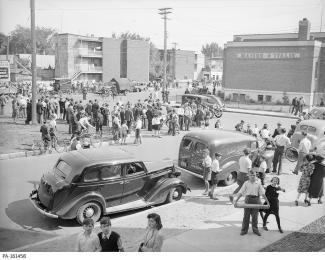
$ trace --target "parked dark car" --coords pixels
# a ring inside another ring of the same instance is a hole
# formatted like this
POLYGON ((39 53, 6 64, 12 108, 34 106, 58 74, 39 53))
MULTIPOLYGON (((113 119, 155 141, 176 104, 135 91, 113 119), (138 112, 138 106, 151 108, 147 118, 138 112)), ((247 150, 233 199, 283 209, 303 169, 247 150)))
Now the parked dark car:
POLYGON ((201 178, 203 177, 203 168, 202 164, 203 156, 203 150, 209 149, 211 158, 214 153, 218 152, 222 154, 220 162, 220 167, 222 171, 219 176, 219 181, 222 181, 226 185, 232 185, 236 180, 239 169, 239 165, 238 163, 239 159, 243 154, 243 150, 248 147, 251 151, 251 159, 254 160, 259 150, 266 157, 266 161, 270 161, 273 157, 274 152, 271 150, 266 150, 263 144, 255 138, 247 134, 235 131, 216 129, 218 130, 207 130, 187 133, 183 138, 180 145, 179 151, 178 166, 180 170, 201 178))
POLYGON ((212 114, 213 115, 218 118, 220 118, 222 115, 224 108, 225 107, 223 103, 218 97, 211 95, 206 95, 188 94, 185 94, 181 95, 181 103, 183 104, 190 101, 201 105, 204 107, 208 107, 212 114))
POLYGON ((40 213, 52 218, 72 219, 76 218, 80 224, 86 218, 91 218, 97 222, 102 215, 140 208, 171 201, 180 200, 183 194, 189 189, 186 184, 176 177, 181 173, 175 171, 172 161, 146 162, 139 160, 128 153, 116 148, 112 148, 106 149, 101 148, 94 150, 80 150, 66 153, 59 158, 52 171, 42 176, 38 189, 31 192, 30 196, 30 200, 34 206, 40 213))

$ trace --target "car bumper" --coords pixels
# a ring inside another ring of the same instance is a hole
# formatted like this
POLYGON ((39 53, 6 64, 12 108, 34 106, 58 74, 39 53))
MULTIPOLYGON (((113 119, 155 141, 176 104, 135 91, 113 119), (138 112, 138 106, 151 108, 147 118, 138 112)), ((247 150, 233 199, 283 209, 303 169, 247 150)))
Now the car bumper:
POLYGON ((30 201, 36 210, 41 214, 51 218, 58 218, 58 215, 56 215, 45 210, 41 205, 40 201, 38 199, 37 194, 37 190, 33 190, 30 195, 29 198, 30 201))

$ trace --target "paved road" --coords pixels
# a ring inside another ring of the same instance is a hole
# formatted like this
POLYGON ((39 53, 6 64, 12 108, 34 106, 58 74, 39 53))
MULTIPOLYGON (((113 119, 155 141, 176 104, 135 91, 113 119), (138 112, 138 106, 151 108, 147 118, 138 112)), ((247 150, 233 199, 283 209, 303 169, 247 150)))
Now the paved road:
MULTIPOLYGON (((78 232, 81 227, 74 221, 67 221, 50 219, 41 215, 32 207, 27 198, 34 185, 38 185, 41 176, 52 168, 59 155, 54 154, 38 157, 22 158, 4 161, 0 161, 0 175, 1 179, 0 190, 0 240, 5 241, 3 249, 11 249, 52 237, 53 235, 64 236, 78 232), (18 240, 12 238, 18 236, 18 240)), ((204 187, 203 182, 197 178, 183 173, 182 178, 192 188, 193 192, 187 195, 184 201, 154 209, 159 211, 168 225, 165 230, 170 231, 169 235, 179 232, 183 229, 193 228, 201 222, 203 218, 209 217, 214 218, 219 215, 230 214, 234 209, 227 204, 228 199, 225 197, 217 203, 202 197, 200 194, 204 187), (185 206, 188 210, 186 211, 182 210, 185 206), (189 210, 193 215, 187 214, 189 210), (217 208, 214 206, 218 204, 217 208)), ((174 137, 170 136, 165 136, 159 140, 145 134, 142 146, 127 145, 122 147, 134 153, 140 153, 153 159, 161 159, 166 158, 177 159, 179 143, 184 132, 179 135, 174 137)), ((136 241, 135 230, 138 228, 144 228, 146 211, 141 210, 137 213, 130 213, 117 215, 113 216, 114 220, 113 225, 122 228, 129 239, 128 244, 128 248, 132 250, 136 241), (128 227, 132 228, 127 230, 128 227)), ((295 121, 294 120, 282 119, 251 115, 247 116, 240 114, 226 113, 223 119, 223 128, 233 129, 236 122, 243 118, 251 123, 256 122, 260 125, 266 121, 271 126, 275 126, 277 121, 281 121, 286 127, 295 121)), ((292 188, 296 185, 297 177, 290 175, 284 175, 283 177, 292 188)), ((220 194, 229 193, 234 187, 220 188, 220 194)), ((55 251, 69 251, 69 247, 65 248, 58 246, 55 251)))

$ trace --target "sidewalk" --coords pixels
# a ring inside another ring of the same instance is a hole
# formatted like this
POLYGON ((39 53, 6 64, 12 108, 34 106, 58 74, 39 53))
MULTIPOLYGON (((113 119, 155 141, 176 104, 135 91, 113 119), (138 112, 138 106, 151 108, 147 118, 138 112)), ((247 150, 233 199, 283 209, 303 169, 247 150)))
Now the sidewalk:
POLYGON ((255 115, 268 116, 284 118, 297 119, 299 118, 289 113, 281 112, 270 111, 256 110, 242 109, 238 108, 234 108, 226 107, 225 110, 225 112, 236 113, 248 114, 255 115))
POLYGON ((190 230, 169 238, 165 240, 162 251, 167 252, 241 252, 271 251, 304 251, 305 239, 312 240, 311 238, 316 236, 316 240, 311 251, 325 251, 325 230, 320 226, 315 227, 317 231, 310 232, 301 229, 307 225, 319 219, 325 220, 325 204, 314 204, 310 207, 301 204, 297 208, 293 203, 296 198, 296 192, 292 191, 287 194, 282 195, 280 202, 280 213, 281 223, 284 233, 279 233, 274 216, 270 215, 268 219, 268 231, 263 230, 261 224, 261 219, 259 216, 259 229, 262 235, 261 237, 252 233, 251 226, 247 235, 241 236, 240 233, 243 214, 243 209, 239 209, 236 213, 216 219, 215 221, 207 221, 203 224, 195 229, 190 230), (305 234, 303 242, 296 239, 295 233, 301 233, 305 234), (293 245, 289 248, 287 240, 285 244, 280 242, 287 239, 291 235, 293 245), (275 247, 270 247, 274 242, 278 242, 275 247), (291 250, 293 246, 295 250, 291 250))

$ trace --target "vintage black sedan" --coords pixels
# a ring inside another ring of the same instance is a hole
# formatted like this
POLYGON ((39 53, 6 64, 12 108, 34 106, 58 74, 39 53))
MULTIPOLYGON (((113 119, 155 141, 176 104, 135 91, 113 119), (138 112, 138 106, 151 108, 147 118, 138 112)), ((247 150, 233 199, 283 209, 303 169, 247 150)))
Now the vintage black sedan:
POLYGON ((42 176, 38 189, 31 192, 30 199, 33 205, 40 213, 52 218, 71 219, 76 218, 80 224, 86 218, 92 218, 95 222, 99 220, 102 215, 140 208, 162 203, 175 201, 181 199, 183 193, 185 194, 189 189, 186 184, 179 179, 180 172, 176 172, 174 167, 172 161, 168 160, 156 162, 148 162, 137 159, 127 152, 116 148, 80 150, 63 154, 58 160, 52 171, 47 173, 42 176))

